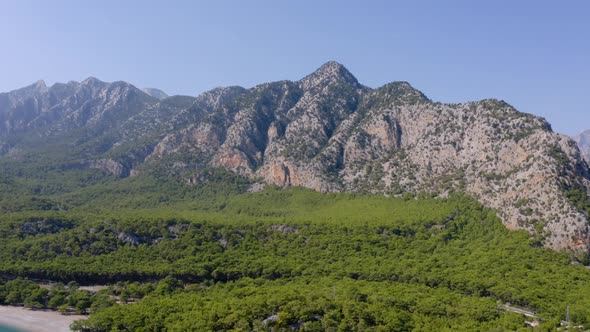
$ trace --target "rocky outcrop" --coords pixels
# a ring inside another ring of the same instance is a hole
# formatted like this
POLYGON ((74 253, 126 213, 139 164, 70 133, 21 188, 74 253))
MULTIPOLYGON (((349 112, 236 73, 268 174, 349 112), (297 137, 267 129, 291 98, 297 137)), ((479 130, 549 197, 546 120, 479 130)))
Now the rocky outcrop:
POLYGON ((113 175, 120 178, 129 176, 130 170, 121 163, 111 159, 99 159, 97 160, 93 160, 88 163, 88 167, 91 168, 98 169, 102 171, 113 175))
POLYGON ((145 241, 142 238, 135 234, 131 232, 121 232, 117 235, 117 239, 123 243, 124 244, 135 247, 139 245, 145 241))
POLYGON ((578 144, 579 147, 583 158, 585 159, 588 164, 590 164, 590 130, 586 130, 574 138, 578 144))

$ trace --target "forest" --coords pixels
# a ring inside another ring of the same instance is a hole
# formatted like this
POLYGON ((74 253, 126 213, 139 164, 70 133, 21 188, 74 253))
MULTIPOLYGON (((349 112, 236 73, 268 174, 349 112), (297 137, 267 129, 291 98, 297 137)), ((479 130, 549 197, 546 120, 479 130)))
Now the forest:
MULTIPOLYGON (((297 188, 286 190, 268 188, 261 192, 239 194, 211 183, 206 191, 190 193, 190 199, 154 202, 158 197, 137 195, 127 201, 113 199, 119 206, 106 208, 96 187, 88 192, 96 198, 66 210, 22 210, 2 214, 0 225, 0 303, 90 314, 89 319, 77 322, 71 327, 78 331, 268 331, 286 330, 317 331, 499 331, 529 330, 531 318, 501 309, 504 303, 534 311, 539 321, 536 330, 552 331, 559 327, 569 305, 572 322, 579 326, 590 323, 590 272, 567 252, 559 253, 541 247, 542 240, 522 231, 508 231, 493 211, 487 209, 470 197, 457 193, 445 198, 426 194, 391 197, 363 194, 325 194, 297 188), (82 291, 77 285, 107 284, 107 288, 97 292, 82 291), (30 280, 51 280, 52 287, 43 287, 30 280)), ((222 179, 219 183, 243 184, 222 179)))

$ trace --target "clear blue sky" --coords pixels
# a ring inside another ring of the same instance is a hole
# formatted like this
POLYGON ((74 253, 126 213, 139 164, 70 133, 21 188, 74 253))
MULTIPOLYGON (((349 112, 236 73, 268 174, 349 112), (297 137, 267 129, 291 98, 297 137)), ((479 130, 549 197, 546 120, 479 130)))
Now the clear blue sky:
POLYGON ((365 85, 377 87, 391 81, 406 80, 436 101, 459 102, 493 97, 506 100, 521 110, 546 117, 557 131, 573 134, 590 126, 590 0, 561 1, 470 0, 394 1, 140 1, 45 1, 8 0, 0 2, 0 28, 2 44, 0 51, 0 91, 8 91, 42 79, 50 83, 83 79, 92 75, 106 81, 126 80, 140 87, 158 87, 170 94, 196 94, 217 86, 238 85, 249 87, 259 83, 284 79, 299 79, 330 59, 341 62, 365 85))

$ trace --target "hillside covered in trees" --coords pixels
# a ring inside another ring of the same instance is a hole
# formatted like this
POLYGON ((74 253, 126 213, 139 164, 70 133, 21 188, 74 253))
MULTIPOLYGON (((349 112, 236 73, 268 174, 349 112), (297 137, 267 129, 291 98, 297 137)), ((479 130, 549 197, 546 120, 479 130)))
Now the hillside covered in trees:
POLYGON ((572 321, 582 325, 590 323, 590 272, 580 263, 572 264, 572 256, 542 248, 540 239, 526 232, 507 230, 492 210, 461 194, 435 199, 427 195, 392 198, 368 195, 342 194, 324 194, 302 189, 281 190, 269 189, 261 192, 226 195, 232 190, 220 188, 218 192, 194 190, 189 199, 155 204, 157 198, 138 194, 133 201, 120 200, 117 208, 106 207, 97 192, 95 203, 73 207, 68 211, 23 211, 2 214, 0 225, 0 272, 3 277, 0 288, 0 303, 91 313, 89 320, 77 322, 73 327, 81 331, 237 331, 295 329, 303 331, 339 331, 528 330, 527 317, 502 310, 501 305, 507 303, 535 311, 542 329, 553 330, 565 316, 566 306, 570 307, 572 321), (76 285, 110 284, 97 294, 79 290, 76 285), (50 280, 58 283, 49 289, 40 288, 26 278, 50 280))

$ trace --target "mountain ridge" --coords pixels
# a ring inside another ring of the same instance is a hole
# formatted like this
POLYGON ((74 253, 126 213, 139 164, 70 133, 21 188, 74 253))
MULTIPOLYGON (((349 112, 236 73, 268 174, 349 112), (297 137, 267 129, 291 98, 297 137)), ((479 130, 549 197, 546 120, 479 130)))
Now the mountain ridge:
MULTIPOLYGON (((83 129, 86 136, 77 138, 75 146, 84 146, 86 155, 81 165, 100 169, 119 177, 134 176, 150 171, 150 165, 157 165, 190 184, 200 183, 204 168, 224 168, 259 185, 269 184, 281 187, 301 186, 324 192, 342 191, 397 195, 407 192, 417 194, 423 192, 445 196, 454 191, 464 191, 480 199, 486 206, 497 208, 507 228, 528 230, 542 244, 554 249, 587 250, 590 239, 586 203, 590 187, 589 172, 575 143, 568 137, 555 133, 544 119, 520 112, 504 101, 493 99, 457 104, 434 102, 406 82, 393 82, 374 89, 364 86, 341 64, 330 61, 300 80, 264 83, 248 89, 240 87, 215 88, 196 97, 170 97, 159 100, 124 82, 105 83, 93 78, 52 89, 55 85, 30 97, 0 96, 0 120, 7 118, 20 135, 48 137, 83 129), (22 109, 35 117, 29 122, 20 116, 22 109), (21 102, 2 105, 2 97, 21 102)), ((15 149, 28 150, 26 146, 11 138, 13 134, 5 128, 4 154, 15 149)), ((0 143, 4 133, 0 126, 0 143)), ((72 160, 80 159, 73 153, 72 160)))
POLYGON ((161 100, 165 99, 169 97, 170 96, 163 91, 159 89, 155 88, 145 88, 141 90, 149 95, 158 99, 161 100))

